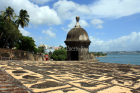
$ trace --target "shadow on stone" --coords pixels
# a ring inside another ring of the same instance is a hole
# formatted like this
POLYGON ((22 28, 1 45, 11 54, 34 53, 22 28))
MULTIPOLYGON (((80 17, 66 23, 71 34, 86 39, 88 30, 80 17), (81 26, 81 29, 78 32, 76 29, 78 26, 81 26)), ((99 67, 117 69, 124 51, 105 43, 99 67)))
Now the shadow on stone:
POLYGON ((44 76, 44 79, 55 79, 49 76, 44 76))
POLYGON ((64 89, 63 92, 74 91, 76 90, 74 89, 64 89))
POLYGON ((34 76, 26 75, 21 78, 30 79, 35 79, 39 77, 34 76))
POLYGON ((82 85, 80 86, 87 87, 96 87, 96 86, 95 82, 94 84, 90 84, 85 82, 78 82, 82 85))
POLYGON ((135 78, 132 78, 132 81, 136 82, 139 78, 140 80, 140 76, 136 76, 135 78))
POLYGON ((29 88, 40 88, 41 89, 42 88, 46 88, 53 87, 62 86, 66 84, 59 83, 52 81, 48 81, 43 83, 33 85, 29 88))
POLYGON ((119 68, 117 69, 123 72, 127 72, 131 71, 130 68, 131 70, 131 66, 127 65, 127 66, 120 65, 116 67, 119 68))
POLYGON ((103 82, 107 83, 112 83, 110 82, 114 79, 108 79, 103 82))
POLYGON ((136 89, 130 90, 132 93, 140 93, 140 92, 139 92, 140 88, 138 88, 136 89))
POLYGON ((25 71, 16 70, 18 71, 12 71, 12 73, 29 73, 25 71))
POLYGON ((89 75, 85 77, 88 77, 96 79, 100 78, 100 76, 91 75, 89 75))
POLYGON ((36 81, 27 81, 22 84, 30 84, 38 82, 36 81))
POLYGON ((125 83, 121 81, 120 81, 117 82, 123 84, 125 83))

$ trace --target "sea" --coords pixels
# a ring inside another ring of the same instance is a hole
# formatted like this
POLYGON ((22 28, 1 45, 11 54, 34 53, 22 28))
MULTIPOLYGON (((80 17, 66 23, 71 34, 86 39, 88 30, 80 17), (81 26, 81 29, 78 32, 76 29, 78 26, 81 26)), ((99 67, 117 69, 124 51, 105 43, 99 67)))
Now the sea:
POLYGON ((112 63, 126 64, 129 64, 127 63, 135 65, 140 65, 140 54, 107 54, 107 56, 105 57, 97 57, 94 59, 99 59, 98 63, 99 62, 112 63))

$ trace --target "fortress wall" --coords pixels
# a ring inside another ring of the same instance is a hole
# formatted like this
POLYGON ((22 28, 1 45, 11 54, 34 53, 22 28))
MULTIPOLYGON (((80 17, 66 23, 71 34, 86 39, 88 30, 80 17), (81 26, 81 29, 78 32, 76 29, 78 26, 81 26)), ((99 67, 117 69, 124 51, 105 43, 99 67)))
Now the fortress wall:
POLYGON ((31 60, 31 61, 45 61, 45 57, 43 55, 33 54, 27 51, 23 51, 23 50, 17 50, 17 49, 0 48, 0 56, 2 56, 2 57, 13 57, 13 58, 20 58, 21 60, 31 60), (7 55, 7 56, 4 56, 4 55, 7 55), (2 55, 3 55, 3 56, 2 55))

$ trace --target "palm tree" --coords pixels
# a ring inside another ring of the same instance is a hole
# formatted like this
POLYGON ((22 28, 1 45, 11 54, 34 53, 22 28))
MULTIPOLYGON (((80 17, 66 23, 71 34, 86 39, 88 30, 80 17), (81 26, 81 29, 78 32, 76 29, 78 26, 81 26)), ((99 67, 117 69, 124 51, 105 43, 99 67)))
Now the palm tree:
POLYGON ((7 9, 5 6, 6 10, 7 11, 0 11, 5 20, 7 20, 11 21, 11 17, 14 21, 16 17, 16 14, 14 13, 14 9, 9 6, 8 7, 7 9))
MULTIPOLYGON (((18 18, 15 22, 14 24, 12 20, 12 22, 15 26, 16 24, 18 29, 19 26, 20 24, 23 29, 25 26, 28 26, 29 20, 29 16, 26 10, 21 9, 20 12, 19 16, 16 16, 17 15, 15 13, 13 13, 14 11, 11 7, 7 7, 9 8, 6 8, 6 13, 5 11, 1 11, 2 15, 3 17, 4 15, 4 19, 7 20, 8 19, 10 23, 11 19, 11 17, 12 17, 14 21, 16 17, 19 17, 18 18), (15 14, 16 15, 15 16, 13 16, 14 14, 15 14)), ((15 29, 14 29, 8 37, 3 47, 4 47, 8 39, 15 29)))
MULTIPOLYGON (((20 13, 17 20, 15 22, 17 25, 17 27, 18 29, 20 24, 23 29, 25 26, 28 26, 29 20, 29 16, 26 10, 21 9, 20 12, 20 13)), ((18 39, 18 41, 19 41, 19 40, 18 39)))
MULTIPOLYGON (((14 14, 14 9, 9 6, 8 7, 7 9, 5 6, 6 10, 7 11, 0 11, 1 12, 1 16, 4 17, 5 20, 9 20, 10 23, 11 20, 11 16, 14 21, 16 17, 17 17, 15 13, 14 14)), ((3 33, 4 32, 2 32, 1 37, 3 33)))
POLYGON ((23 29, 25 26, 28 26, 29 20, 29 16, 26 10, 21 9, 20 12, 20 13, 17 20, 15 22, 17 25, 18 28, 20 24, 23 29))
MULTIPOLYGON (((8 7, 7 9, 5 6, 6 10, 7 11, 0 11, 2 16, 4 17, 4 19, 9 21, 10 23, 11 21, 11 17, 14 21, 16 17, 17 17, 15 13, 14 14, 14 9, 9 6, 8 7)), ((15 29, 14 29, 8 37, 3 47, 4 47, 8 39, 12 33, 15 29)), ((4 32, 2 32, 1 37, 3 33, 4 32)))

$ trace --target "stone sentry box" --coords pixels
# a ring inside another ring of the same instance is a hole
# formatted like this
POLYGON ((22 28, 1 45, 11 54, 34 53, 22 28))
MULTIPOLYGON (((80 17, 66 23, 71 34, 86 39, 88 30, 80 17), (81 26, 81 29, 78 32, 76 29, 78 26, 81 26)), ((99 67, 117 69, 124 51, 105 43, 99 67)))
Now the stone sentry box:
POLYGON ((79 23, 79 21, 80 17, 78 16, 76 16, 76 20, 77 22, 74 28, 73 28, 68 32, 66 40, 64 41, 67 46, 67 60, 82 61, 87 61, 89 56, 89 46, 91 42, 89 39, 87 32, 82 28, 81 27, 79 23))

